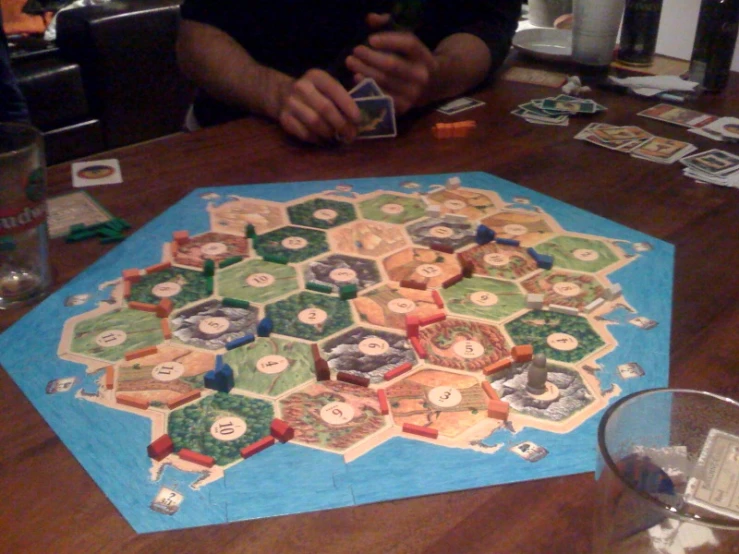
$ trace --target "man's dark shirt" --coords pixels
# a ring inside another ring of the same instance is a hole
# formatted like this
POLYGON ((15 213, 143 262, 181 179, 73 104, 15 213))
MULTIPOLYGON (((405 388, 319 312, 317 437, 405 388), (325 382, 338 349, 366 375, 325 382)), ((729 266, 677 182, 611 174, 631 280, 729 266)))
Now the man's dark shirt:
MULTIPOLYGON (((353 47, 364 42, 368 34, 365 18, 368 13, 389 13, 394 2, 387 0, 185 0, 181 9, 183 18, 208 24, 230 34, 257 62, 297 78, 311 68, 324 68, 347 85, 343 60, 353 47)), ((470 33, 482 39, 488 46, 492 56, 491 72, 498 68, 507 55, 521 9, 521 0, 425 0, 420 18, 414 32, 432 51, 443 38, 458 32, 470 33)), ((239 114, 200 94, 196 104, 196 117, 205 125, 232 118, 239 114)))
POLYGON ((29 114, 25 100, 19 88, 15 77, 11 68, 10 59, 7 41, 5 33, 2 27, 2 15, 0 12, 0 122, 29 122, 29 114))

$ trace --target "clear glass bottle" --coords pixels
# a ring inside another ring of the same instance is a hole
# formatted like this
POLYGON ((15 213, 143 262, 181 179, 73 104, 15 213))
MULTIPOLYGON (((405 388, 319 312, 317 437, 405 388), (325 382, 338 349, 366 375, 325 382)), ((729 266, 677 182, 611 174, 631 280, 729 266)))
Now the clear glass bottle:
POLYGON ((46 193, 46 174, 42 136, 39 131, 29 125, 14 123, 1 123, 0 128, 0 310, 16 304, 37 300, 47 293, 52 280, 48 262, 48 243, 46 193))
POLYGON ((699 83, 709 92, 719 92, 725 88, 728 82, 731 65, 739 27, 739 0, 702 0, 689 71, 689 79, 699 83))

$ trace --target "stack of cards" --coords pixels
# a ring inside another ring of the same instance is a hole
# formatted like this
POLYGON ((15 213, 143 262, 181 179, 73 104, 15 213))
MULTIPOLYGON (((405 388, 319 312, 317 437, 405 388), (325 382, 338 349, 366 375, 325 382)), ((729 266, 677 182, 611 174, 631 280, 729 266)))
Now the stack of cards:
POLYGON ((637 115, 676 125, 693 129, 704 127, 719 118, 697 111, 662 103, 654 106, 637 114, 637 115))
POLYGON ((461 97, 448 101, 437 108, 437 111, 446 115, 452 115, 481 106, 485 106, 485 102, 469 97, 461 97))
POLYGON ((739 156, 717 149, 713 149, 708 151, 699 153, 681 159, 680 162, 687 167, 682 171, 685 175, 693 178, 702 183, 708 183, 735 188, 739 188, 739 156))
POLYGON ((361 112, 361 121, 357 137, 359 139, 382 138, 395 137, 397 133, 396 122, 393 99, 385 95, 375 81, 370 78, 366 78, 348 92, 355 101, 361 112))
POLYGON ((695 146, 687 142, 655 136, 636 126, 617 126, 601 123, 591 123, 575 136, 575 138, 603 147, 621 152, 628 153, 634 157, 664 164, 670 164, 678 160, 696 150, 695 146))
POLYGON ((569 125, 569 116, 583 114, 593 114, 607 109, 605 107, 589 99, 584 99, 562 94, 552 98, 535 99, 514 109, 511 113, 522 118, 531 123, 548 125, 565 126, 569 125))
POLYGON ((721 117, 701 127, 688 129, 689 131, 714 140, 722 142, 739 142, 739 118, 731 117, 721 117))

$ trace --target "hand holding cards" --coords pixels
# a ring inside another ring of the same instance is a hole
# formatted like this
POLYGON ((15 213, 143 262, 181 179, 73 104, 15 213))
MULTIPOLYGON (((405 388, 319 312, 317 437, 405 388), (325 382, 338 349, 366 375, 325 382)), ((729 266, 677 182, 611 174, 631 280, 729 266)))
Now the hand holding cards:
POLYGON ((366 78, 349 91, 350 96, 354 99, 361 112, 361 120, 358 131, 357 138, 362 139, 395 137, 397 133, 394 105, 392 97, 386 96, 374 80, 370 78, 366 78))

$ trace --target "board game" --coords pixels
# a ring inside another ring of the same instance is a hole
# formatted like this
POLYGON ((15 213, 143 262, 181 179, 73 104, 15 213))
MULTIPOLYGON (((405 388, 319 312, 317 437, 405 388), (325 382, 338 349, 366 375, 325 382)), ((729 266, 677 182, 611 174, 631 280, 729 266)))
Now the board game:
POLYGON ((475 172, 205 188, 192 192, 79 275, 0 336, 0 362, 76 458, 137 532, 149 532, 327 509, 593 471, 596 428, 605 407, 626 393, 667 384, 674 249, 669 244, 491 175, 475 172))

